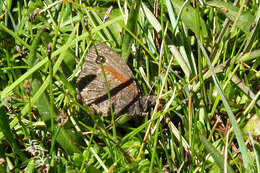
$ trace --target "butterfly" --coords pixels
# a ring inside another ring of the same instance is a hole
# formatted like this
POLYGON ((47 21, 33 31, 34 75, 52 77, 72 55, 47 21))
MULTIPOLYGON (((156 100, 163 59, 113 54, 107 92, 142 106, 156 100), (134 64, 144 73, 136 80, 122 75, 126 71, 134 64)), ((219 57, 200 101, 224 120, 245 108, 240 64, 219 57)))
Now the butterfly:
POLYGON ((144 113, 148 105, 155 103, 156 97, 154 96, 142 96, 137 82, 131 70, 124 60, 113 50, 105 44, 99 44, 91 47, 87 55, 79 76, 77 80, 77 85, 79 90, 80 96, 85 102, 92 109, 97 113, 103 116, 110 116, 110 104, 106 87, 106 80, 108 85, 112 103, 112 107, 115 115, 118 115, 126 113, 129 115, 138 115, 144 113), (104 71, 103 73, 102 68, 104 71))

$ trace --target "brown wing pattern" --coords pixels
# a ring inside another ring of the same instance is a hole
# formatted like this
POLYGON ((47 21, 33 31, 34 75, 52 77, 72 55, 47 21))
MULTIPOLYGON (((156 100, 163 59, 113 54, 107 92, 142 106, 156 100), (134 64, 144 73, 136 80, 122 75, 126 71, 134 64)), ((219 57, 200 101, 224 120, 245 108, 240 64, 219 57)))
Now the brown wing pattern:
MULTIPOLYGON (((110 115, 110 106, 107 94, 104 77, 101 69, 100 61, 102 61, 109 87, 113 108, 115 114, 117 114, 125 112, 129 112, 130 109, 135 109, 141 105, 138 104, 139 100, 139 90, 138 88, 132 72, 128 66, 120 56, 114 51, 110 48, 104 44, 100 44, 96 46, 96 50, 93 46, 87 55, 83 68, 77 82, 80 92, 82 98, 84 98, 84 101, 98 112, 105 116, 110 115)), ((136 111, 130 111, 131 113, 136 111)))

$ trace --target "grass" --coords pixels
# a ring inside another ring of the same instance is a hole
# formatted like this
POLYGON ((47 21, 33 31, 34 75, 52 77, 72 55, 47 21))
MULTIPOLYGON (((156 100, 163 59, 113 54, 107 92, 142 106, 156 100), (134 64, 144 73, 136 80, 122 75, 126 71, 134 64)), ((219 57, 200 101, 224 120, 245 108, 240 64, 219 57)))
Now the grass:
POLYGON ((259 26, 260 10, 258 1, 240 1, 233 4, 222 1, 196 1, 196 3, 178 0, 121 2, 92 0, 80 1, 50 1, 18 1, 6 0, 0 2, 0 99, 0 168, 1 172, 36 172, 40 171, 59 172, 217 172, 260 172, 260 147, 259 143, 260 111, 260 84, 259 79, 260 59, 259 26), (91 44, 96 44, 104 42, 120 54, 132 70, 145 95, 156 95, 157 99, 156 104, 150 108, 145 116, 134 116, 122 124, 110 118, 97 115, 78 99, 76 87, 77 71, 81 68, 91 44))

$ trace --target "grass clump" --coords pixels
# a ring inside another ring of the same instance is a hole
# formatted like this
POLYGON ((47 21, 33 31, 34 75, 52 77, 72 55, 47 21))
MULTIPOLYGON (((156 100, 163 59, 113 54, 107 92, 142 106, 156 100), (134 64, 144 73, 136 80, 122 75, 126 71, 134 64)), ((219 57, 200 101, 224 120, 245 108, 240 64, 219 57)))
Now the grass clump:
POLYGON ((78 1, 65 0, 55 1, 19 1, 5 0, 0 2, 0 99, 0 137, 1 141, 0 160, 0 172, 24 171, 29 172, 45 171, 54 172, 165 172, 260 172, 259 158, 260 154, 259 142, 260 106, 259 57, 260 53, 259 38, 259 22, 260 10, 258 1, 236 1, 232 4, 221 1, 183 1, 179 0, 149 1, 100 1, 96 0, 78 1), (112 124, 111 118, 99 116, 90 111, 89 107, 81 102, 77 95, 76 83, 77 73, 82 66, 91 44, 105 43, 120 54, 132 70, 144 95, 157 95, 156 105, 150 108, 145 116, 135 116, 123 124, 117 122, 112 124))

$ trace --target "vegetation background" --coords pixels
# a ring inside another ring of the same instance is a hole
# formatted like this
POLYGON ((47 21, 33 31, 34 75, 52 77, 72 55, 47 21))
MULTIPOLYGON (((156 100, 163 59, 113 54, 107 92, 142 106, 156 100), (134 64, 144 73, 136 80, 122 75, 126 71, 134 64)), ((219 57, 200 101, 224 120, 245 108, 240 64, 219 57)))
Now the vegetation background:
POLYGON ((220 1, 193 0, 189 1, 173 0, 130 1, 100 0, 16 0, 0 0, 0 7, 0 134, 0 172, 154 172, 260 172, 260 148, 259 143, 260 129, 260 79, 260 57, 259 28, 260 9, 258 0, 220 1), (77 99, 76 84, 77 72, 81 67, 90 45, 105 42, 126 61, 134 73, 145 95, 153 94, 157 96, 156 105, 149 110, 146 115, 133 117, 123 124, 112 119, 98 116, 89 111, 88 107, 77 99))

